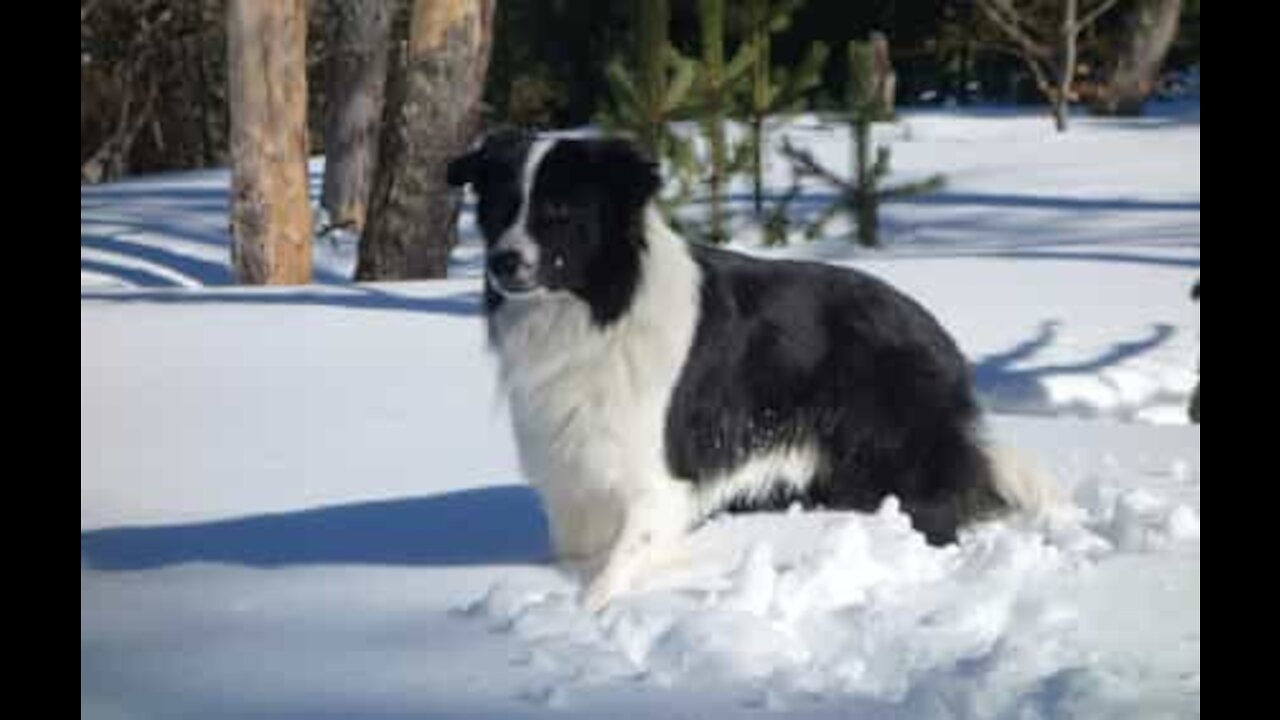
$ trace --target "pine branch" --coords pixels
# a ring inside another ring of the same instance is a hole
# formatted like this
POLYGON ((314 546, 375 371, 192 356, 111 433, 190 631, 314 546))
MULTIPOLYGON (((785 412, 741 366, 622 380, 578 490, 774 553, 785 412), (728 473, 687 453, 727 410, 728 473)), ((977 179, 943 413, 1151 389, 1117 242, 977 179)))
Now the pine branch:
POLYGON ((792 161, 799 171, 803 174, 815 176, 838 188, 842 195, 852 197, 855 190, 854 185, 834 173, 818 162, 811 152, 793 146, 787 137, 783 142, 781 149, 782 154, 792 161))
POLYGON ((698 78, 697 62, 683 56, 673 48, 669 47, 668 61, 675 71, 668 85, 666 96, 662 101, 663 113, 669 115, 687 104, 690 92, 698 78))
POLYGON ((629 73, 620 61, 615 60, 606 66, 606 78, 609 83, 613 98, 621 114, 630 114, 642 106, 637 89, 629 73))
POLYGON ((752 68, 756 58, 756 48, 749 45, 743 44, 738 49, 734 56, 727 65, 724 72, 724 81, 726 85, 731 85, 746 77, 746 72, 752 68))
POLYGON ((825 64, 829 55, 829 48, 825 43, 815 42, 810 46, 809 51, 793 73, 787 75, 770 103, 771 109, 776 111, 791 105, 804 93, 821 83, 821 69, 825 64))

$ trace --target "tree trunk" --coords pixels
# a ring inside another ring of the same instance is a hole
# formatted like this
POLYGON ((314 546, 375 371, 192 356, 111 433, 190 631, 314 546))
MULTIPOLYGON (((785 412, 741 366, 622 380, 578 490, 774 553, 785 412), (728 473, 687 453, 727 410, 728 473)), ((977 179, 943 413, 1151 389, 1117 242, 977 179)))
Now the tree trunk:
POLYGON ((669 8, 667 0, 635 0, 636 25, 635 36, 636 67, 640 69, 638 81, 640 93, 649 115, 642 127, 639 140, 651 157, 662 157, 661 139, 666 119, 667 83, 667 59, 669 8))
POLYGON ((329 213, 331 225, 348 227, 358 232, 364 227, 370 186, 378 148, 378 132, 382 116, 392 11, 390 0, 332 0, 331 5, 336 21, 335 45, 330 53, 325 128, 326 161, 321 203, 329 213))
POLYGON ((750 122, 751 138, 753 197, 753 208, 756 216, 760 217, 763 212, 763 174, 764 170, 763 161, 763 146, 765 139, 763 127, 764 118, 759 115, 753 115, 750 122))
MULTIPOLYGON (((1028 66, 1035 78, 1037 86, 1050 102, 1056 128, 1060 133, 1067 130, 1077 59, 1079 35, 1118 5, 1119 0, 1099 0, 1091 4, 1086 2, 1082 17, 1080 0, 1062 0, 1062 15, 1056 26, 1048 24, 1051 14, 1025 14, 1007 0, 977 0, 977 6, 988 20, 1010 39, 1018 54, 1028 66)), ((1049 3, 1043 7, 1051 9, 1054 3, 1049 3)))
POLYGON ((871 132, 872 124, 869 117, 865 116, 855 121, 855 159, 856 167, 854 201, 857 226, 856 230, 859 243, 866 247, 878 247, 878 190, 875 175, 870 162, 870 152, 872 144, 871 132))
POLYGON ((307 96, 305 69, 306 0, 227 0, 229 66, 228 70, 232 174, 231 199, 232 262, 238 282, 253 284, 302 284, 311 280, 311 223, 308 197, 306 108, 307 96))
POLYGON ((1146 100, 1155 89, 1161 65, 1177 33, 1183 0, 1140 0, 1125 18, 1120 53, 1105 79, 1092 109, 1100 114, 1113 115, 1141 115, 1146 100))
POLYGON ((753 196, 754 212, 758 219, 763 214, 763 146, 764 140, 763 123, 771 103, 771 36, 769 26, 769 0, 755 0, 747 4, 750 27, 750 41, 756 52, 753 69, 750 123, 751 137, 753 196))
POLYGON ((1078 34, 1080 30, 1077 23, 1078 13, 1078 0, 1064 0, 1064 12, 1061 29, 1061 59, 1059 67, 1056 91, 1052 101, 1053 116, 1056 130, 1061 133, 1067 131, 1073 82, 1076 64, 1078 34))
POLYGON ((708 178, 709 198, 709 219, 708 240, 714 244, 721 244, 727 241, 724 225, 724 184, 726 180, 728 163, 725 133, 726 88, 724 49, 724 0, 700 0, 700 16, 704 80, 707 90, 705 98, 707 106, 704 112, 704 129, 707 137, 710 169, 708 178))
POLYGON ((459 197, 445 182, 446 163, 466 149, 478 127, 480 104, 492 36, 493 0, 414 0, 407 54, 389 89, 367 223, 361 239, 356 280, 440 278, 447 274, 448 258, 455 243, 459 197))

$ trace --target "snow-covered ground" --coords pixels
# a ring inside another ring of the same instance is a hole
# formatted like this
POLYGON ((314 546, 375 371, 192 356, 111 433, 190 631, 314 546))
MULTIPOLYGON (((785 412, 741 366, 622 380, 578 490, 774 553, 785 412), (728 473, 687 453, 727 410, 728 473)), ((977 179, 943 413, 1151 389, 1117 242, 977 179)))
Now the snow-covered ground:
MULTIPOLYGON (((478 311, 477 249, 468 216, 451 281, 350 285, 354 248, 347 237, 317 243, 317 285, 286 290, 228 286, 225 172, 190 173, 82 189, 81 476, 82 717, 416 718, 421 717, 723 717, 777 714, 825 718, 1179 718, 1200 716, 1200 433, 1184 416, 1199 361, 1199 311, 1186 294, 1200 272, 1199 110, 1197 105, 1133 121, 1081 120, 1063 137, 1041 116, 1007 110, 914 112, 876 132, 893 149, 894 180, 945 173, 944 192, 885 206, 886 250, 860 251, 836 236, 779 250, 758 248, 744 231, 743 251, 857 265, 921 298, 952 330, 972 360, 995 434, 1051 469, 1074 508, 1055 517, 998 522, 972 530, 955 548, 927 548, 890 502, 875 516, 829 513, 750 516, 713 521, 690 538, 687 557, 597 617, 579 608, 574 583, 551 567, 539 501, 520 478, 478 311)), ((838 168, 849 158, 842 132, 802 118, 782 130, 838 168)), ((801 216, 822 202, 822 188, 808 186, 795 211, 801 216)), ((787 187, 786 167, 771 164, 770 189, 787 187)), ((749 204, 748 188, 738 184, 735 208, 749 204)))

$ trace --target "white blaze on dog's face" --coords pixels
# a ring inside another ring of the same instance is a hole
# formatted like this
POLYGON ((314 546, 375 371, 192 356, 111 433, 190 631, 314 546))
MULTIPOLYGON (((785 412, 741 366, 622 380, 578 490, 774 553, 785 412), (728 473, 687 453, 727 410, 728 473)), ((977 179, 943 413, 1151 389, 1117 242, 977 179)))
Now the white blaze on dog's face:
POLYGON ((571 293, 589 305, 595 322, 606 325, 622 313, 638 282, 641 254, 644 250, 643 210, 658 186, 657 168, 628 141, 619 139, 535 138, 519 133, 503 133, 490 136, 479 148, 455 160, 449 167, 449 182, 454 185, 472 184, 478 196, 477 219, 486 242, 486 280, 488 309, 493 313, 505 302, 535 301, 555 293, 571 293))
MULTIPOLYGON (((541 257, 540 247, 531 235, 529 227, 530 197, 534 176, 543 157, 553 144, 552 140, 537 140, 528 146, 518 184, 518 207, 513 221, 508 224, 495 241, 488 245, 486 256, 486 269, 488 285, 501 294, 508 297, 521 297, 535 295, 547 287, 538 280, 541 257)), ((509 213, 509 208, 500 208, 503 214, 509 213)), ((508 203, 509 198, 501 194, 508 203)))

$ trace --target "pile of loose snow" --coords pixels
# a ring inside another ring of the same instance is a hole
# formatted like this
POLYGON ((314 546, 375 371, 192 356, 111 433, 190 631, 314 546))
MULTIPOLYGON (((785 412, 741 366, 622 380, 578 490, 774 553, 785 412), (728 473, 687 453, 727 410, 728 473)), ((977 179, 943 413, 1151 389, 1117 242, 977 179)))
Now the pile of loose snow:
MULTIPOLYGON (((1189 547, 1199 536, 1199 517, 1193 508, 1146 489, 1125 489, 1102 472, 1077 486, 1075 501, 1040 516, 974 526, 957 546, 927 546, 891 497, 877 513, 794 513, 783 523, 770 516, 734 516, 715 519, 690 539, 684 562, 651 578, 637 594, 622 598, 597 617, 583 612, 572 584, 550 589, 543 583, 499 582, 458 613, 494 632, 512 635, 528 648, 517 662, 537 665, 555 678, 524 693, 533 702, 564 705, 583 686, 627 680, 663 687, 693 683, 751 688, 739 699, 745 705, 779 709, 813 707, 833 703, 887 717, 989 718, 996 717, 1124 717, 1140 699, 1125 691, 1124 668, 1092 665, 1089 649, 1074 640, 1079 616, 1073 590, 1096 568, 1121 555, 1189 547)), ((1142 708, 1162 707, 1161 700, 1143 696, 1142 708)), ((1172 696, 1167 706, 1185 708, 1172 696)))

